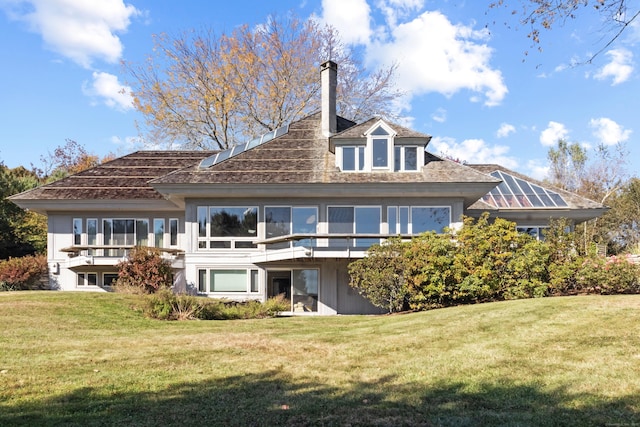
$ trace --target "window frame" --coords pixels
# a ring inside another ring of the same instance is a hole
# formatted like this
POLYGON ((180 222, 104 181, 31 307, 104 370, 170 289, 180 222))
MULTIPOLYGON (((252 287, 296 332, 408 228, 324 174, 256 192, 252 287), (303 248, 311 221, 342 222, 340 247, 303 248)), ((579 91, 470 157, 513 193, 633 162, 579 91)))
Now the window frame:
POLYGON ((77 272, 76 275, 76 288, 84 289, 89 288, 94 288, 98 287, 98 272, 77 272), (94 284, 90 284, 89 276, 94 276, 95 280, 94 279, 94 284), (80 283, 81 281, 82 279, 82 283, 80 283))
POLYGON ((198 223, 197 251, 216 251, 239 250, 248 250, 253 251, 258 249, 258 245, 252 242, 258 239, 258 229, 261 219, 259 205, 198 205, 196 208, 196 223, 198 223), (211 224, 212 210, 215 209, 223 211, 226 209, 243 209, 245 212, 250 210, 255 212, 255 229, 251 235, 245 236, 213 236, 211 224), (200 214, 204 212, 205 216, 205 236, 202 236, 202 226, 200 214))
POLYGON ((260 276, 259 269, 252 267, 237 267, 231 266, 228 268, 218 268, 203 266, 196 269, 198 280, 196 284, 199 293, 202 294, 243 294, 242 293, 255 295, 260 293, 260 276), (245 286, 244 290, 228 290, 216 291, 211 288, 215 285, 212 281, 212 272, 238 272, 243 270, 245 277, 245 286))

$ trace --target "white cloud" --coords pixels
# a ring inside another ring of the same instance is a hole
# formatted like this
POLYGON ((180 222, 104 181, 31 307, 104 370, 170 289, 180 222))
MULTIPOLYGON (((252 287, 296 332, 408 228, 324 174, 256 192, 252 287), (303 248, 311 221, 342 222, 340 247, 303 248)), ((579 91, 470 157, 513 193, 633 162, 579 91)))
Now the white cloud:
POLYGON ((436 11, 423 13, 409 22, 402 23, 390 29, 389 37, 375 39, 367 47, 367 58, 375 64, 384 64, 394 60, 398 62, 397 81, 399 88, 408 94, 405 102, 409 104, 412 96, 433 92, 451 96, 461 90, 472 91, 471 102, 484 100, 484 105, 491 106, 499 105, 508 91, 500 71, 492 68, 489 63, 493 51, 484 41, 488 39, 488 32, 484 30, 474 30, 472 27, 452 24, 442 13, 436 11))
POLYGON ((598 70, 598 71, 594 76, 595 79, 602 80, 609 78, 613 78, 612 85, 616 85, 627 81, 633 71, 633 53, 627 49, 623 48, 609 50, 606 55, 612 58, 610 62, 598 70))
POLYGON ((447 112, 446 110, 442 108, 438 108, 437 110, 432 113, 431 118, 435 121, 439 123, 444 123, 447 119, 447 112))
POLYGON ((119 151, 123 151, 127 153, 140 149, 145 148, 145 144, 143 139, 138 136, 127 136, 123 138, 119 136, 112 136, 110 139, 111 143, 119 147, 119 151))
POLYGON ((56 52, 86 68, 90 68, 93 61, 97 59, 112 63, 116 62, 121 58, 123 47, 117 33, 125 32, 129 26, 131 17, 136 16, 139 12, 134 6, 126 4, 121 0, 10 0, 4 3, 9 18, 27 23, 31 31, 41 35, 48 49, 56 52))
POLYGON ((555 146, 559 139, 565 139, 569 132, 566 128, 564 124, 554 121, 550 121, 546 129, 541 132, 540 137, 540 142, 545 146, 555 146))
POLYGON ((439 153, 449 158, 455 159, 465 163, 478 164, 491 164, 496 163, 511 169, 514 169, 519 165, 516 159, 507 155, 510 147, 498 145, 490 146, 482 139, 469 139, 458 143, 455 139, 446 137, 433 137, 429 145, 430 151, 439 153))
POLYGON ((614 145, 628 140, 632 131, 624 128, 613 120, 602 117, 604 118, 590 119, 589 126, 593 129, 593 135, 598 138, 600 142, 606 145, 614 145))
POLYGON ((543 162, 539 160, 529 160, 526 165, 527 175, 533 178, 541 181, 549 177, 549 173, 550 169, 548 162, 543 162))
POLYGON ((424 0, 378 0, 376 3, 376 7, 381 10, 385 18, 387 25, 391 27, 396 27, 398 19, 406 18, 412 11, 419 10, 424 7, 424 0))
POLYGON ((92 77, 94 78, 90 86, 88 82, 83 83, 83 91, 85 95, 100 98, 109 107, 122 111, 133 109, 133 99, 131 95, 131 88, 127 86, 120 84, 117 76, 103 72, 93 72, 92 77))
POLYGON ((516 130, 514 126, 510 124, 506 123, 502 123, 496 133, 497 138, 503 138, 508 136, 512 133, 515 133, 516 130))
POLYGON ((365 0, 322 0, 322 7, 323 9, 322 20, 336 28, 339 32, 343 42, 347 44, 366 44, 370 39, 372 32, 370 25, 371 18, 370 15, 371 9, 365 0))

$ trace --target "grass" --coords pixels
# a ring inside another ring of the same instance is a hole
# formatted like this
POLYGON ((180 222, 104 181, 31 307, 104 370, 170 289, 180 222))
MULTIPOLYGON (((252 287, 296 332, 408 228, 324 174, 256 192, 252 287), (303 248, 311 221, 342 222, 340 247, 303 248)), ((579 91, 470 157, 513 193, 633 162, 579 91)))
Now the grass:
POLYGON ((233 426, 483 426, 561 425, 601 426, 640 425, 640 296, 590 296, 514 301, 443 309, 421 313, 385 316, 298 317, 257 320, 167 322, 146 319, 135 309, 140 300, 133 295, 54 292, 0 293, 0 426, 196 425, 233 426))

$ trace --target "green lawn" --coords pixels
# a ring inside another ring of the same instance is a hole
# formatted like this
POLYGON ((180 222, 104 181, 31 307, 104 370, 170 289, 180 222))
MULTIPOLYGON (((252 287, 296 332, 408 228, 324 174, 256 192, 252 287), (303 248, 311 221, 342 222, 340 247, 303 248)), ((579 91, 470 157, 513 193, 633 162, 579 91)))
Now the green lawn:
POLYGON ((560 425, 601 426, 640 425, 640 296, 594 296, 523 300, 443 309, 420 313, 383 316, 296 317, 261 320, 166 322, 146 319, 135 308, 140 299, 132 295, 55 292, 0 293, 0 426, 94 425, 325 426, 482 426, 560 425))

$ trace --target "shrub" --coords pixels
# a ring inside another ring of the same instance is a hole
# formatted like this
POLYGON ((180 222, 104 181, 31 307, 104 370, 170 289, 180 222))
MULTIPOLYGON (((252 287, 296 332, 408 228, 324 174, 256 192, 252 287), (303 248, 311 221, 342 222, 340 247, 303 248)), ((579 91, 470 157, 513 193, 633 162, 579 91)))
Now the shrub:
POLYGON ((129 292, 133 290, 137 290, 141 293, 154 293, 161 289, 166 289, 172 286, 173 277, 170 262, 162 257, 160 252, 157 248, 141 247, 136 247, 130 251, 128 259, 118 263, 118 278, 115 283, 116 290, 129 292))
POLYGON ((404 245, 405 271, 408 284, 409 304, 412 309, 421 310, 450 305, 456 288, 456 284, 452 269, 453 261, 452 255, 456 249, 453 241, 447 236, 441 236, 431 232, 414 238, 404 245))
POLYGON ((386 309, 390 313, 402 310, 407 302, 408 287, 405 277, 405 261, 403 256, 404 244, 399 238, 391 238, 381 244, 377 244, 370 247, 367 257, 357 260, 349 264, 350 281, 349 285, 355 289, 375 306, 386 309))
POLYGON ((268 299, 265 303, 253 300, 242 302, 220 300, 183 294, 174 294, 170 289, 162 289, 157 292, 147 296, 144 312, 148 317, 163 320, 189 320, 193 319, 208 320, 220 320, 243 319, 273 317, 288 309, 289 305, 282 296, 268 299))
POLYGON ((42 280, 43 276, 47 274, 48 270, 48 265, 46 255, 36 255, 34 256, 27 256, 7 259, 9 260, 0 261, 0 290, 19 290, 40 289, 44 288, 42 280))
POLYGON ((597 256, 593 256, 584 260, 576 276, 577 287, 583 292, 604 294, 638 293, 640 290, 639 278, 640 280, 640 266, 631 262, 624 256, 620 257, 614 256, 606 258, 597 256))

